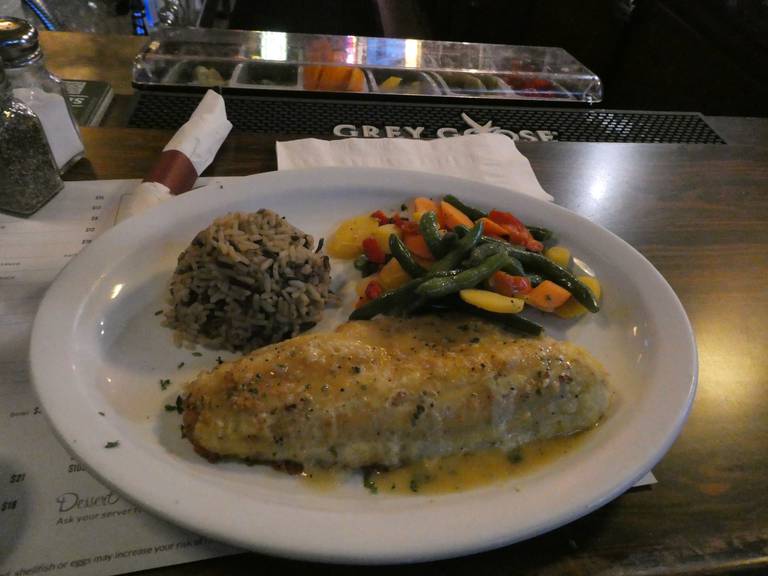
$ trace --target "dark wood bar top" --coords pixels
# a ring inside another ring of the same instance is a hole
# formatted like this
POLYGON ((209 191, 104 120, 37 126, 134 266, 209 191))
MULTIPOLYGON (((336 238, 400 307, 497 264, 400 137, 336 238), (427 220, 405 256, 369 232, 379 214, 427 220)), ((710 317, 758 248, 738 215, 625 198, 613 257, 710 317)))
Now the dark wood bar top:
MULTIPOLYGON (((484 554, 421 565, 367 568, 374 573, 435 574, 620 574, 624 575, 768 573, 768 364, 765 360, 768 335, 768 148, 763 146, 557 143, 520 143, 545 189, 554 196, 556 202, 608 228, 642 252, 667 279, 683 303, 693 325, 699 349, 699 386, 692 412, 677 442, 654 469, 659 484, 632 490, 588 516, 543 536, 484 554)), ((141 178, 171 135, 164 131, 98 128, 83 130, 88 155, 66 175, 70 179, 141 178)), ((307 573, 355 574, 360 567, 331 567, 246 553, 240 555, 144 572, 153 576, 276 573, 294 569, 307 573)), ((276 169, 275 142, 281 136, 233 133, 206 175, 244 175, 276 169)))
MULTIPOLYGON (((768 574, 768 365, 768 145, 768 119, 718 119, 714 124, 728 145, 625 144, 538 142, 519 143, 519 149, 528 157, 543 187, 562 205, 609 229, 639 250, 660 271, 678 295, 693 325, 699 351, 699 385, 692 412, 678 440, 653 470, 659 484, 631 490, 586 517, 541 536, 494 551, 458 559, 408 566, 363 568, 370 573, 457 575, 463 574, 610 575, 705 575, 747 573, 768 574)), ((108 80, 117 96, 102 128, 82 128, 87 155, 66 174, 68 181, 143 177, 171 136, 170 131, 126 129, 132 59, 147 38, 42 32, 41 41, 50 69, 64 78, 108 80)), ((351 574, 364 570, 354 566, 328 566, 245 553, 228 557, 145 571, 148 576, 230 576, 289 572, 351 574)), ((275 141, 296 139, 296 135, 232 133, 204 176, 237 176, 276 170, 275 141)))

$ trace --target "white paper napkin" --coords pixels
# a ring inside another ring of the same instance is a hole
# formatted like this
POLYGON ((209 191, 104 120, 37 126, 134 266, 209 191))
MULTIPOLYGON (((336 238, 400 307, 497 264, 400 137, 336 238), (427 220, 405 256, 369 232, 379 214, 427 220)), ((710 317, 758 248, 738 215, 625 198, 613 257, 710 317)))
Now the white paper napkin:
POLYGON ((541 186, 527 158, 520 153, 511 139, 501 134, 487 133, 450 138, 429 140, 417 140, 400 138, 384 139, 347 139, 331 141, 315 139, 304 139, 277 143, 278 170, 318 167, 335 167, 354 166, 396 168, 441 174, 478 181, 503 187, 549 201, 554 200, 541 186))
POLYGON ((227 116, 223 96, 211 90, 208 90, 188 121, 176 133, 163 150, 177 150, 183 153, 191 162, 199 176, 210 165, 219 149, 233 127, 227 116))

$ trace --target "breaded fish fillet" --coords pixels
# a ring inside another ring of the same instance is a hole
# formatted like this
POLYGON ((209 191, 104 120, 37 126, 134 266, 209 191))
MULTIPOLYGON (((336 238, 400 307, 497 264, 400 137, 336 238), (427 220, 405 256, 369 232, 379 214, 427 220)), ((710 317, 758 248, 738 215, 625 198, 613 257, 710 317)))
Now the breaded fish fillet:
POLYGON ((373 465, 396 466, 420 459, 497 447, 509 449, 529 441, 569 434, 595 426, 608 407, 610 394, 604 369, 588 353, 575 345, 547 338, 518 338, 485 321, 453 315, 444 317, 430 316, 407 319, 381 317, 370 321, 347 322, 332 333, 304 335, 254 351, 243 358, 200 374, 187 388, 184 403, 184 432, 200 454, 213 459, 221 456, 273 462, 291 461, 313 466, 363 467, 373 465))

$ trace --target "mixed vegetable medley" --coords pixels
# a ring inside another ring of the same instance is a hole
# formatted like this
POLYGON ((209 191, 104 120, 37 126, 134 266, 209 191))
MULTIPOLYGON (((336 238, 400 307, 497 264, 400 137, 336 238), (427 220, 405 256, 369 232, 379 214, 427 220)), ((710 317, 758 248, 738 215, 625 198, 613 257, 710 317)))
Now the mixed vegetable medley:
POLYGON ((526 305, 565 318, 574 318, 585 313, 598 311, 601 288, 597 279, 590 276, 576 276, 570 269, 570 250, 553 244, 553 233, 548 229, 525 225, 511 213, 499 210, 483 211, 465 204, 451 194, 437 202, 425 197, 416 198, 411 209, 405 205, 390 215, 381 210, 346 220, 335 231, 328 244, 328 253, 335 258, 354 259, 355 268, 364 276, 358 286, 359 299, 350 319, 369 319, 379 314, 407 316, 418 313, 454 309, 493 320, 515 331, 537 336, 542 330, 541 326, 518 315, 526 305))

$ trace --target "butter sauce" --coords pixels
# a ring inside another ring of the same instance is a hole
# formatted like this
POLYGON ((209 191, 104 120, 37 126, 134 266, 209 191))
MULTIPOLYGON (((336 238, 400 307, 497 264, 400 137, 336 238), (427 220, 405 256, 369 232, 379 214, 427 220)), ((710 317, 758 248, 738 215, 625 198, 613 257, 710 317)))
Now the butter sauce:
MULTIPOLYGON (((460 492, 497 483, 535 471, 578 448, 589 432, 583 432, 575 435, 531 442, 510 452, 497 449, 425 460, 389 471, 372 471, 365 474, 363 484, 372 494, 425 494, 430 495, 460 492)), ((329 491, 345 480, 344 472, 312 469, 301 474, 305 484, 316 490, 329 491)))

